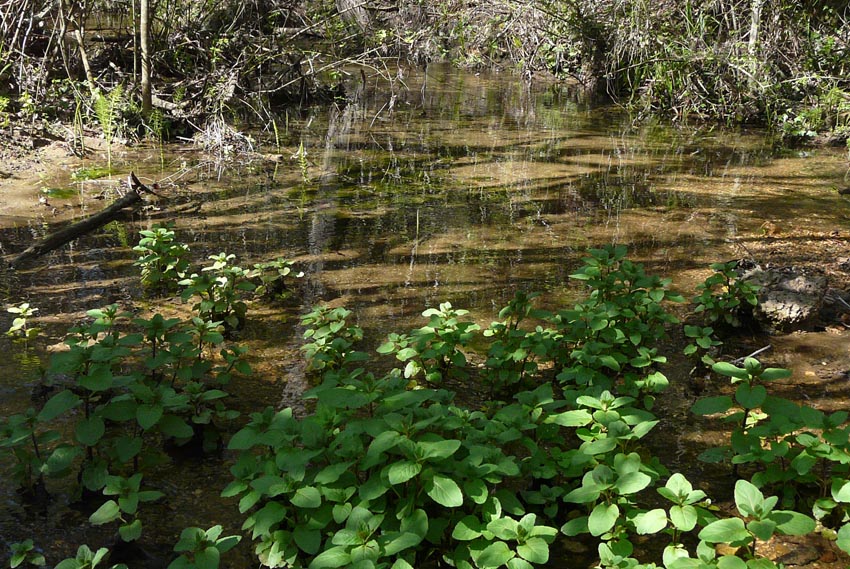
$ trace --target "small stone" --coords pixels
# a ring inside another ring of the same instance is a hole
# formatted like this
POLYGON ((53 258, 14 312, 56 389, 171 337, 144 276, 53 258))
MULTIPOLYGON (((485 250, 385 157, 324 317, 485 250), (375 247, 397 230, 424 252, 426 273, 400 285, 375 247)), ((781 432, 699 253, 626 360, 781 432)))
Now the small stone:
POLYGON ((792 551, 778 557, 775 562, 783 564, 787 566, 802 565, 806 565, 818 560, 821 556, 821 551, 814 547, 806 545, 796 545, 792 551))

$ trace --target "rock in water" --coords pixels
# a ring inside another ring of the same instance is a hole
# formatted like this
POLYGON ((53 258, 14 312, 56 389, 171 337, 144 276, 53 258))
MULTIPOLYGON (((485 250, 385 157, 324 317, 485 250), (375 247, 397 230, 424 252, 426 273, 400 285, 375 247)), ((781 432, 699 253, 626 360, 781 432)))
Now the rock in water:
POLYGON ((758 295, 759 303, 754 312, 755 319, 765 330, 779 332, 789 332, 808 328, 813 325, 821 308, 828 286, 827 278, 823 275, 804 274, 790 267, 781 267, 777 268, 755 268, 742 275, 746 280, 761 287, 758 295))

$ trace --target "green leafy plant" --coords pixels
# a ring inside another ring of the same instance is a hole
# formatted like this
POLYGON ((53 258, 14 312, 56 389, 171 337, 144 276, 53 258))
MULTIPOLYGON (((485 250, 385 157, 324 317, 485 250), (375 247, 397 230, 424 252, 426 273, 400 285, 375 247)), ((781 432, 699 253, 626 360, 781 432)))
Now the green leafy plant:
POLYGON ((69 392, 64 391, 52 396, 38 412, 31 408, 24 413, 0 419, 0 449, 10 452, 15 456, 15 463, 11 470, 13 478, 27 495, 34 496, 44 491, 44 477, 61 477, 70 473, 72 465, 80 453, 74 446, 59 442, 62 435, 56 430, 45 426, 55 418, 76 406, 80 401, 69 392))
POLYGON ((288 285, 287 280, 291 278, 301 278, 305 275, 302 271, 294 272, 294 262, 280 258, 272 261, 256 264, 253 266, 260 281, 260 284, 254 292, 259 296, 267 296, 278 299, 285 299, 291 292, 288 285))
POLYGON ((769 560, 756 556, 756 546, 759 541, 767 541, 774 535, 803 535, 814 531, 816 523, 812 518, 791 510, 775 510, 779 498, 773 497, 765 498, 761 491, 751 483, 745 480, 736 481, 734 497, 737 509, 742 518, 733 517, 716 520, 703 527, 698 536, 701 542, 698 552, 698 557, 693 559, 683 556, 677 558, 670 563, 670 569, 711 568, 739 567, 744 568, 767 567, 778 567, 769 560), (730 554, 717 557, 713 544, 726 544, 736 547, 742 547, 745 552, 744 559, 730 554))
POLYGON ((345 364, 363 360, 364 354, 353 349, 354 345, 363 338, 363 332, 361 328, 354 326, 348 326, 346 320, 353 312, 343 308, 333 308, 326 306, 320 306, 315 308, 309 313, 303 316, 301 320, 302 325, 310 327, 304 332, 304 339, 311 340, 302 347, 308 360, 308 370, 312 372, 323 372, 327 370, 339 369, 345 364))
POLYGON ((0 128, 4 128, 10 125, 10 117, 7 111, 10 101, 9 97, 5 96, 0 96, 0 128))
MULTIPOLYGON (((86 545, 81 545, 78 549, 75 557, 66 559, 59 562, 54 569, 94 569, 99 566, 108 561, 109 550, 106 548, 101 548, 94 552, 86 545)), ((128 569, 125 564, 110 565, 110 569, 128 569)))
MULTIPOLYGON (((711 462, 732 458, 735 444, 750 439, 746 434, 768 416, 762 409, 768 398, 767 390, 763 383, 789 377, 791 374, 789 370, 778 368, 764 368, 756 358, 745 358, 744 367, 738 367, 726 362, 715 363, 711 368, 717 373, 731 378, 732 384, 738 384, 733 398, 727 395, 702 398, 692 406, 692 412, 700 415, 733 412, 724 416, 724 420, 736 424, 732 437, 733 445, 718 447, 702 452, 701 459, 711 462)), ((734 460, 736 464, 745 460, 739 458, 734 460)), ((738 448, 742 450, 739 443, 738 448)))
POLYGON ((140 231, 141 238, 133 250, 141 255, 133 264, 141 268, 141 276, 143 285, 149 289, 167 292, 171 290, 175 290, 179 281, 184 278, 189 266, 188 254, 189 250, 188 246, 176 240, 173 224, 169 223, 164 225, 155 225, 149 230, 140 231))
MULTIPOLYGON (((344 308, 317 307, 302 318, 308 369, 315 386, 306 393, 307 412, 269 409, 253 413, 227 443, 238 456, 222 496, 235 498, 260 563, 272 567, 405 569, 440 564, 466 569, 528 569, 550 563, 550 548, 557 534, 598 541, 599 567, 655 567, 634 558, 639 536, 670 535, 661 559, 667 569, 773 567, 773 563, 756 555, 756 546, 773 536, 812 532, 815 521, 799 512, 808 507, 825 527, 835 528, 838 547, 850 548, 850 448, 846 411, 829 414, 768 395, 765 385, 790 373, 749 358, 740 366, 715 362, 712 370, 731 379, 735 393, 698 400, 694 412, 723 415, 733 428, 729 445, 705 452, 702 458, 746 466, 748 477, 735 485, 736 516, 725 515, 681 474, 669 475, 646 443, 660 419, 651 412, 652 397, 666 387, 658 345, 675 319, 658 303, 681 300, 661 281, 626 259, 623 248, 595 249, 574 275, 591 286, 590 297, 570 309, 550 313, 532 308, 533 295, 518 294, 484 333, 448 302, 423 313, 429 324, 408 334, 391 334, 378 353, 393 354, 404 366, 375 373, 367 354, 356 350, 364 331, 348 322, 352 313, 344 308), (412 381, 421 371, 435 381, 450 378, 463 387, 496 386, 505 401, 484 401, 470 408, 438 384, 412 381), (740 557, 717 554, 715 543, 744 548, 740 557), (472 353, 486 354, 487 363, 470 374, 472 353), (653 487, 665 502, 647 495, 653 487)), ((118 535, 131 542, 142 533, 142 505, 162 496, 141 486, 163 457, 162 442, 202 442, 205 449, 217 448, 237 413, 223 405, 232 376, 250 372, 241 347, 227 345, 221 322, 211 318, 213 306, 185 321, 160 315, 133 316, 114 305, 88 312, 89 319, 69 332, 66 351, 54 355, 50 370, 71 385, 52 396, 42 408, 8 418, 0 427, 0 449, 16 453, 22 485, 43 485, 43 477, 78 472, 83 488, 104 493, 108 500, 90 516, 93 524, 119 523, 118 535), (49 428, 61 416, 62 430, 49 428)), ((171 567, 214 569, 239 539, 218 527, 184 529, 171 567)), ((221 254, 204 274, 223 276, 232 283, 247 282, 259 274, 232 267, 232 256, 221 254)), ((107 550, 81 550, 64 567, 92 567, 105 562, 107 550)), ((697 327, 690 336, 700 350, 713 343, 711 327, 697 327)), ((251 289, 234 287, 231 305, 251 289)))
POLYGON ((179 541, 174 547, 174 551, 181 555, 169 564, 168 569, 215 569, 219 567, 221 555, 236 546, 241 539, 241 536, 232 536, 220 537, 223 529, 219 524, 207 530, 195 527, 185 528, 181 533, 179 541))
POLYGON ((96 117, 99 123, 105 140, 107 144, 107 167, 111 169, 112 160, 112 149, 113 141, 119 127, 119 120, 122 106, 124 103, 124 91, 123 86, 119 84, 114 87, 105 95, 99 91, 94 94, 93 109, 96 117))
POLYGON ((722 346, 722 342, 716 339, 713 327, 706 326, 684 325, 684 331, 685 337, 691 342, 683 350, 684 355, 696 357, 699 361, 699 365, 710 367, 716 363, 712 356, 712 349, 722 346))
POLYGON ((142 521, 138 514, 139 503, 154 501, 164 496, 163 492, 140 489, 142 474, 138 473, 128 478, 117 476, 108 476, 103 491, 105 496, 116 496, 116 498, 108 500, 89 517, 89 521, 95 525, 101 525, 117 520, 122 522, 118 529, 120 537, 127 542, 136 540, 142 535, 142 521))
POLYGON ((14 339, 19 339, 25 341, 34 339, 39 334, 39 329, 35 327, 29 327, 28 320, 34 316, 38 309, 32 306, 28 303, 21 303, 21 304, 7 308, 7 312, 16 315, 11 326, 5 334, 14 339))
POLYGON ((694 312, 704 316, 707 325, 718 323, 735 328, 742 326, 742 319, 747 315, 746 311, 747 307, 752 308, 758 304, 758 294, 759 287, 741 278, 736 268, 737 261, 723 263, 715 263, 710 266, 714 273, 705 279, 697 288, 700 294, 693 298, 693 302, 696 306, 694 312))
POLYGON ((508 305, 499 312, 499 318, 505 319, 500 322, 493 322, 483 333, 484 337, 493 338, 488 350, 486 365, 487 369, 487 378, 493 389, 497 390, 524 383, 530 378, 535 376, 539 370, 539 361, 549 355, 553 343, 551 331, 538 326, 532 331, 524 330, 519 326, 529 317, 546 318, 550 314, 533 308, 533 300, 539 295, 518 292, 508 305))
POLYGON ((421 314, 430 320, 427 325, 413 331, 408 335, 393 335, 388 341, 378 348, 378 352, 384 354, 395 353, 397 359, 408 362, 403 372, 406 378, 413 379, 422 371, 427 382, 438 383, 447 378, 466 379, 469 375, 466 369, 467 359, 463 349, 473 340, 473 332, 480 330, 480 326, 470 321, 461 320, 469 311, 453 308, 450 302, 440 304, 438 309, 431 308, 421 314))
POLYGON ((44 566, 46 563, 45 556, 35 549, 34 543, 30 538, 22 542, 10 544, 12 553, 9 563, 10 568, 14 569, 24 564, 36 566, 44 566))
POLYGON ((185 301, 194 296, 200 300, 192 307, 202 319, 218 322, 222 322, 227 330, 239 330, 244 324, 248 308, 242 294, 254 291, 257 287, 250 279, 254 274, 232 263, 236 256, 232 254, 221 253, 208 257, 214 263, 202 268, 200 274, 195 273, 177 283, 185 287, 182 296, 185 301))
POLYGON ((643 395, 643 402, 648 407, 652 406, 655 394, 666 388, 667 379, 654 367, 665 362, 666 358, 658 353, 656 343, 666 335, 665 325, 679 321, 663 307, 663 302, 682 302, 682 297, 667 290, 671 281, 646 274, 643 266, 626 259, 626 246, 608 246, 600 249, 591 249, 581 268, 570 277, 586 283, 590 290, 589 297, 576 305, 574 309, 560 311, 551 319, 557 328, 555 358, 554 363, 560 371, 556 378, 567 388, 591 386, 598 390, 618 390, 631 396, 643 395))

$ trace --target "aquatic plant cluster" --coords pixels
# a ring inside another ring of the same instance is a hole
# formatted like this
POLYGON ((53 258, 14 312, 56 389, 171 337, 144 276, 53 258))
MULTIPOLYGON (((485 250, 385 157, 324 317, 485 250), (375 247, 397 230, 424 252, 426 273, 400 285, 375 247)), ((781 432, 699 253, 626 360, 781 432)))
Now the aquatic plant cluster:
MULTIPOLYGON (((406 569, 427 566, 473 569, 527 569, 554 561, 551 549, 559 539, 598 543, 598 568, 778 568, 758 547, 777 535, 805 535, 819 528, 850 553, 850 425, 847 412, 828 413, 769 394, 770 382, 790 376, 789 370, 766 367, 752 357, 738 364, 711 361, 715 375, 730 378, 734 393, 700 398, 691 411, 732 425, 727 444, 704 451, 699 458, 733 469, 735 511, 722 511, 681 472, 671 473, 652 453, 656 400, 668 387, 659 346, 678 321, 666 308, 684 299, 615 246, 593 249, 573 278, 586 283, 589 296, 571 308, 552 312, 534 308, 535 294, 519 294, 486 329, 465 318, 467 312, 444 303, 423 313, 428 323, 406 334, 391 333, 373 356, 357 349, 364 332, 348 322, 349 310, 320 306, 303 316, 307 372, 315 385, 304 394, 311 411, 304 415, 269 407, 244 419, 226 405, 228 386, 250 372, 242 349, 225 338, 244 318, 249 296, 292 274, 292 262, 280 260, 243 271, 224 252, 193 276, 170 226, 143 232, 139 261, 148 284, 199 298, 189 322, 157 314, 136 318, 114 306, 88 312, 90 321, 71 330, 65 342, 69 350, 53 355, 50 366, 54 392, 44 404, 0 422, 0 450, 14 457, 13 478, 30 497, 46 492, 45 477, 76 479, 80 494, 103 494, 102 503, 89 518, 92 524, 115 524, 123 541, 144 540, 145 509, 164 494, 145 485, 145 476, 162 464, 164 445, 194 445, 207 451, 225 446, 233 455, 230 480, 221 497, 237 498, 244 531, 263 567, 406 569), (645 536, 667 535, 662 553, 645 550, 645 536), (403 364, 382 373, 377 357, 403 364), (450 386, 477 393, 473 404, 450 386), (730 545, 736 553, 720 553, 720 544, 730 545)), ((176 544, 171 568, 215 569, 243 536, 222 536, 222 526, 185 528, 176 544)), ((693 305, 731 307, 730 292, 740 293, 736 307, 748 303, 751 292, 727 266, 717 265, 693 305)), ((81 545, 76 555, 55 565, 63 569, 109 565, 109 550, 81 545)), ((32 539, 12 545, 11 566, 43 565, 45 558, 32 539)), ((707 349, 721 342, 706 320, 696 327, 691 357, 704 363, 707 349)), ((21 306, 11 334, 33 340, 26 320, 35 309, 21 306)))

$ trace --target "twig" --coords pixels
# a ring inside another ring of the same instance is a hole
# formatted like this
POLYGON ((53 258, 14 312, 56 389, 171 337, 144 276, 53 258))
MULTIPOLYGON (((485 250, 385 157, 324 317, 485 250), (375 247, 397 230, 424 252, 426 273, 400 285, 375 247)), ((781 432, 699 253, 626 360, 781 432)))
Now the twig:
POLYGON ((772 348, 771 343, 761 348, 746 356, 741 357, 731 361, 732 364, 737 364, 741 363, 747 359, 755 356, 772 348))

